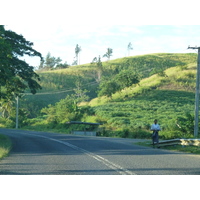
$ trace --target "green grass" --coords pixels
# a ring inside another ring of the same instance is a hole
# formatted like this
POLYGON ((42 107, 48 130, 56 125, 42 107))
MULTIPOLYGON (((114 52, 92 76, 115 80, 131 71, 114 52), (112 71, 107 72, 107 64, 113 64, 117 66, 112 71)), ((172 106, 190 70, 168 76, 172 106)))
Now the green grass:
POLYGON ((178 151, 187 153, 200 154, 200 147, 194 146, 185 146, 178 145, 174 146, 162 147, 164 149, 178 151))
POLYGON ((12 143, 10 139, 8 139, 10 138, 4 135, 0 135, 0 159, 4 158, 4 157, 8 156, 9 153, 12 147, 12 143))
POLYGON ((181 91, 167 90, 160 90, 158 89, 147 92, 143 96, 142 94, 126 100, 108 102, 94 107, 96 115, 96 117, 100 119, 104 122, 106 122, 105 126, 110 127, 116 130, 129 130, 129 132, 134 132, 139 129, 149 131, 150 126, 153 122, 155 118, 157 118, 162 128, 162 132, 160 133, 163 138, 164 139, 181 137, 178 134, 179 131, 175 124, 178 117, 182 117, 186 115, 186 113, 193 113, 194 109, 194 93, 192 92, 181 91), (173 128, 174 133, 170 132, 173 128))
MULTIPOLYGON (((172 146, 160 147, 160 149, 164 149, 174 151, 176 151, 188 153, 196 154, 200 155, 200 147, 196 146, 185 146, 179 145, 176 145, 172 146)), ((151 142, 139 142, 135 144, 139 145, 153 148, 151 144, 151 142)))
MULTIPOLYGON (((97 97, 98 84, 92 85, 88 84, 95 82, 95 67, 90 64, 84 64, 86 65, 72 66, 66 69, 47 71, 40 71, 36 72, 40 75, 40 83, 43 89, 37 93, 50 93, 46 95, 33 95, 25 96, 21 102, 21 106, 33 113, 37 111, 36 115, 38 114, 40 109, 41 109, 49 104, 53 104, 66 97, 67 94, 71 94, 76 86, 77 77, 82 78, 83 88, 89 91, 87 94, 91 99, 97 97), (63 91, 62 93, 54 94, 50 94, 57 91, 63 91)), ((126 96, 126 92, 129 96, 134 92, 139 93, 150 87, 158 85, 163 78, 159 78, 151 77, 151 79, 144 79, 150 77, 152 71, 160 69, 165 70, 172 67, 179 66, 186 66, 192 63, 195 63, 197 59, 197 54, 174 54, 166 53, 164 54, 152 54, 140 56, 126 57, 114 60, 110 60, 109 62, 103 62, 103 70, 102 77, 110 79, 121 71, 126 70, 138 72, 143 80, 141 84, 143 87, 141 91, 141 87, 136 87, 134 91, 127 89, 122 93, 126 96), (150 80, 151 84, 148 84, 150 80)), ((121 94, 115 94, 112 98, 119 98, 121 94)), ((182 84, 183 80, 179 80, 179 84, 182 84)))
MULTIPOLYGON (((122 91, 114 94, 111 99, 103 97, 94 99, 88 104, 95 109, 96 117, 105 122, 106 122, 106 126, 115 130, 129 130, 129 132, 134 132, 139 129, 149 131, 150 127, 156 117, 158 119, 162 129, 161 135, 162 139, 167 139, 181 137, 185 137, 187 136, 182 134, 176 124, 176 120, 181 117, 185 117, 187 113, 193 114, 194 110, 195 88, 196 71, 195 64, 191 64, 183 69, 181 66, 173 67, 165 70, 167 77, 155 75, 149 77, 141 80, 140 84, 132 87, 126 88, 122 91)), ((128 135, 133 135, 132 133, 128 135)))

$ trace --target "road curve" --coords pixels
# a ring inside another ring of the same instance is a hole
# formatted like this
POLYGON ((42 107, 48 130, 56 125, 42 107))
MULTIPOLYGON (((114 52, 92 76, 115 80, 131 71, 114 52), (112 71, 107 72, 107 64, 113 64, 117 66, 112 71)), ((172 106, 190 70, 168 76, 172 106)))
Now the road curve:
POLYGON ((133 139, 109 138, 78 136, 68 135, 55 133, 51 133, 30 131, 6 129, 0 129, 0 133, 9 136, 13 143, 13 148, 9 156, 0 161, 0 174, 3 175, 80 175, 187 175, 200 175, 200 156, 190 154, 174 152, 165 150, 142 147, 134 144, 135 140, 133 139))

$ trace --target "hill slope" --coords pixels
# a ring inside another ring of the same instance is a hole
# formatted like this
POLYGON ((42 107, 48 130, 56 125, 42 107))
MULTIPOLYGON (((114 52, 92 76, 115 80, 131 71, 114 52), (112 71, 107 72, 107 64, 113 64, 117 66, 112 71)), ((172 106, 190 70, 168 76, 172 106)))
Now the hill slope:
MULTIPOLYGON (((192 115, 194 111, 195 87, 196 68, 195 64, 191 64, 183 70, 180 66, 170 68, 164 71, 167 76, 163 77, 156 75, 141 80, 139 85, 124 89, 123 91, 114 94, 111 99, 105 97, 93 99, 89 104, 95 109, 97 117, 97 121, 99 120, 106 123, 106 128, 115 135, 116 130, 122 133, 126 131, 130 136, 132 131, 141 135, 141 131, 149 131, 150 125, 153 123, 154 119, 158 119, 163 131, 161 134, 166 137, 176 137, 180 136, 179 133, 183 129, 178 128, 177 124, 183 126, 183 123, 188 120, 187 117, 192 115)), ((184 134, 188 134, 187 129, 184 134)))
MULTIPOLYGON (((86 64, 84 65, 76 66, 72 66, 66 69, 49 71, 37 72, 40 75, 41 81, 40 83, 43 89, 35 95, 26 95, 24 99, 25 102, 22 101, 22 107, 24 107, 30 111, 32 117, 36 117, 40 109, 50 104, 54 104, 60 100, 66 97, 66 95, 74 93, 74 89, 78 87, 78 81, 80 88, 88 90, 87 94, 90 98, 90 100, 97 97, 98 84, 96 81, 96 66, 91 64, 86 64)), ((153 74, 163 71, 171 67, 178 66, 187 66, 188 64, 196 62, 197 54, 171 54, 167 53, 165 54, 153 54, 141 56, 126 57, 120 59, 112 60, 108 62, 103 62, 103 69, 102 76, 103 78, 107 77, 109 79, 119 73, 123 70, 128 70, 135 71, 141 75, 141 79, 149 77, 153 74)))

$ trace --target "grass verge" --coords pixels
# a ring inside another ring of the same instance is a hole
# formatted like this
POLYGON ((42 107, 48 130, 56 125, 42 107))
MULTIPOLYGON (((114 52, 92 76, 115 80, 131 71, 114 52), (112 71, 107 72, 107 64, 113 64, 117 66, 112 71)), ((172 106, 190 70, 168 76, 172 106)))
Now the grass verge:
MULTIPOLYGON (((160 147, 160 149, 164 149, 169 150, 182 152, 196 154, 200 155, 200 147, 196 146, 185 146, 179 145, 176 145, 172 146, 160 147)), ((151 144, 151 142, 139 142, 135 144, 139 145, 153 148, 151 144)))
POLYGON ((12 147, 12 143, 8 136, 2 135, 0 133, 0 159, 2 159, 4 157, 8 156, 9 153, 12 147))

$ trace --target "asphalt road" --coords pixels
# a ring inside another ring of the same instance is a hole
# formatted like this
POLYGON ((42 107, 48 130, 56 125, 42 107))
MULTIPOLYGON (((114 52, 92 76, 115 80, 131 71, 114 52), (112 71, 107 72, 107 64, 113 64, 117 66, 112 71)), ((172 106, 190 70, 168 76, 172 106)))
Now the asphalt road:
POLYGON ((77 136, 53 133, 39 132, 19 130, 4 129, 0 129, 0 133, 7 135, 10 137, 13 143, 13 148, 9 156, 1 160, 0 161, 0 174, 3 175, 121 175, 200 175, 200 156, 190 154, 174 152, 165 150, 143 147, 133 144, 138 140, 131 139, 109 138, 82 136, 77 136))

